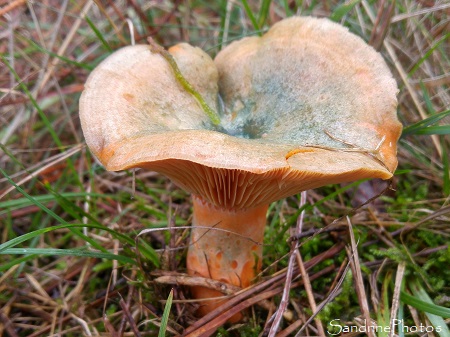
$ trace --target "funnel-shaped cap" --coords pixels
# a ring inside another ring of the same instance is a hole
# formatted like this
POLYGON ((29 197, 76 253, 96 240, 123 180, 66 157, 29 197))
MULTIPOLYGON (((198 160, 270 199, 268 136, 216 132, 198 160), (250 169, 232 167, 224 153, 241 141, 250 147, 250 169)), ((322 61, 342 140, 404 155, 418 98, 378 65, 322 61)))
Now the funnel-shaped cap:
POLYGON ((221 117, 220 127, 213 125, 196 99, 182 87, 165 59, 144 45, 126 47, 109 56, 90 75, 80 101, 80 117, 88 146, 109 171, 138 167, 150 169, 165 174, 181 187, 218 206, 229 209, 255 207, 309 189, 329 184, 366 178, 390 178, 397 165, 396 144, 402 128, 396 117, 396 84, 382 57, 360 38, 348 32, 346 28, 325 19, 293 17, 277 23, 262 37, 249 37, 231 44, 218 54, 214 62, 200 49, 182 43, 169 49, 184 76, 221 117))

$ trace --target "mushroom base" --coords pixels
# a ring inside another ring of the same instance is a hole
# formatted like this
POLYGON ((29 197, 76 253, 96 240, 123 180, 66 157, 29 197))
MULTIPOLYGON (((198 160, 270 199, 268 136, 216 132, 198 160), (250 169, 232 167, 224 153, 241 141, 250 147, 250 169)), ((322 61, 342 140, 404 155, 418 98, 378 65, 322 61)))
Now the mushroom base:
MULTIPOLYGON (((190 275, 208 278, 243 288, 248 287, 261 268, 262 256, 262 247, 268 204, 249 209, 233 210, 222 209, 194 196, 193 201, 193 225, 187 259, 187 270, 190 275)), ((198 299, 206 299, 223 296, 220 292, 202 287, 192 287, 192 296, 198 299)), ((197 314, 203 316, 220 306, 225 300, 215 300, 201 301, 197 314)), ((229 320, 234 322, 240 319, 242 315, 235 315, 229 320)))

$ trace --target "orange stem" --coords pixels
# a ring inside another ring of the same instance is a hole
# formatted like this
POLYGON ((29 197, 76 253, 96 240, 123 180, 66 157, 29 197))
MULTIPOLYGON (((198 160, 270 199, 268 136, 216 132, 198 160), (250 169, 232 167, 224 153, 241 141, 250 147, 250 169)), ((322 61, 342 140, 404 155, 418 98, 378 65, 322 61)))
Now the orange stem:
MULTIPOLYGON (((268 204, 249 209, 231 210, 222 209, 194 196, 193 201, 193 228, 191 234, 191 243, 188 251, 187 262, 187 269, 189 274, 209 278, 244 288, 248 287, 261 268, 262 256, 262 247, 268 204)), ((223 296, 221 292, 202 287, 192 287, 193 298, 202 299, 223 296)), ((214 301, 201 301, 198 313, 203 316, 211 311, 222 303, 219 299, 214 301)), ((237 321, 240 317, 234 317, 233 321, 237 321)))

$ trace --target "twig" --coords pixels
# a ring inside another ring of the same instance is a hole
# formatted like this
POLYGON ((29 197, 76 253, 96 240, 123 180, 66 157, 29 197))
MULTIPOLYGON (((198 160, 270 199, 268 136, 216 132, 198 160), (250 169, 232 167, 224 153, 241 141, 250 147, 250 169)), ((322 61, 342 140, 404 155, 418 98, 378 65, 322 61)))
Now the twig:
MULTIPOLYGON (((231 317, 235 314, 247 308, 264 300, 272 297, 282 292, 284 287, 279 286, 274 288, 271 288, 263 292, 252 292, 251 297, 235 305, 230 306, 225 310, 221 310, 222 314, 210 320, 207 320, 198 324, 198 322, 195 324, 196 328, 195 330, 190 327, 185 332, 184 337, 206 337, 211 335, 218 327, 222 325, 231 317)), ((317 278, 330 271, 335 268, 327 268, 311 276, 311 279, 317 278)), ((294 283, 296 287, 302 285, 302 281, 294 283)), ((282 281, 284 277, 279 280, 282 281)))
POLYGON ((211 335, 217 328, 223 324, 230 318, 241 311, 245 308, 249 307, 261 301, 272 297, 279 293, 283 289, 280 287, 261 293, 255 293, 255 295, 230 308, 222 314, 213 319, 206 322, 206 324, 202 325, 197 329, 184 335, 186 337, 206 337, 211 335))
MULTIPOLYGON (((201 277, 197 276, 191 276, 183 274, 178 274, 174 275, 165 275, 157 277, 153 282, 164 284, 176 285, 193 286, 199 286, 215 290, 223 293, 227 295, 232 295, 242 290, 242 288, 226 283, 208 278, 201 277)), ((199 298, 193 301, 199 301, 199 298)))
MULTIPOLYGON (((226 295, 234 295, 242 291, 243 289, 237 286, 211 279, 202 277, 192 276, 186 274, 176 273, 176 272, 167 274, 164 272, 153 281, 157 283, 173 285, 180 285, 192 287, 193 286, 198 286, 215 290, 223 293, 226 295)), ((216 297, 209 299, 176 300, 172 302, 176 304, 182 303, 195 302, 211 300, 216 300, 222 298, 226 298, 226 296, 222 297, 216 297)), ((268 311, 274 310, 274 304, 268 301, 262 301, 257 304, 268 311)), ((288 311, 283 315, 285 319, 292 317, 292 312, 288 311)), ((152 273, 153 276, 156 273, 152 273)))
MULTIPOLYGON (((222 317, 221 315, 234 307, 238 307, 240 312, 241 311, 246 308, 246 304, 245 300, 249 297, 255 296, 255 294, 259 294, 270 287, 275 287, 279 284, 282 283, 286 276, 285 271, 267 280, 246 289, 239 293, 219 307, 198 320, 198 321, 186 329, 185 334, 188 335, 193 332, 200 329, 218 316, 222 317)), ((306 270, 320 262, 334 256, 344 248, 344 243, 338 243, 325 252, 313 258, 305 263, 306 270)), ((298 270, 294 270, 295 273, 298 273, 298 270)), ((282 288, 278 289, 281 293, 282 288)), ((315 274, 316 275, 321 274, 319 273, 315 274)))

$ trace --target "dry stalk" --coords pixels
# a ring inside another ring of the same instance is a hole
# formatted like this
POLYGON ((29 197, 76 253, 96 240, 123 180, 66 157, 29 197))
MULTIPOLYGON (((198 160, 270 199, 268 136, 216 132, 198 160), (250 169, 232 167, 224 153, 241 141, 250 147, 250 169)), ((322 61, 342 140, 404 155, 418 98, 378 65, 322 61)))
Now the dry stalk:
POLYGON ((141 335, 136 324, 132 315, 130 312, 129 307, 129 303, 126 303, 123 298, 121 298, 119 303, 125 315, 124 316, 128 322, 133 332, 136 337, 141 337, 141 335))
MULTIPOLYGON (((317 307, 311 285, 309 276, 304 266, 303 260, 301 256, 301 254, 299 250, 297 250, 296 253, 297 263, 299 266, 302 277, 310 306, 313 312, 318 312, 317 307)), ((321 337, 325 337, 325 331, 321 320, 317 318, 314 319, 318 332, 318 336, 321 337)))
POLYGON ((335 297, 339 295, 341 286, 344 281, 348 271, 350 267, 350 263, 348 263, 342 275, 337 283, 335 287, 329 294, 326 299, 319 304, 317 308, 317 311, 315 312, 311 316, 304 324, 300 329, 295 336, 296 337, 300 337, 302 333, 306 328, 314 319, 320 311, 324 308, 326 304, 330 303, 335 297))
POLYGON ((395 320, 396 320, 398 308, 399 308, 400 295, 401 287, 405 270, 406 266, 404 262, 403 262, 398 265, 396 277, 395 282, 394 292, 391 306, 390 319, 390 328, 389 337, 394 337, 395 320))
MULTIPOLYGON (((84 146, 80 144, 71 149, 59 154, 54 156, 54 160, 47 164, 41 167, 35 171, 30 173, 24 178, 15 184, 20 186, 47 170, 59 163, 66 160, 68 158, 79 152, 84 146)), ((0 194, 0 200, 12 191, 16 189, 16 186, 11 186, 0 194)))
POLYGON ((424 15, 432 13, 436 11, 444 10, 450 8, 450 3, 444 3, 440 4, 437 4, 431 7, 424 8, 410 13, 404 13, 395 15, 391 20, 391 23, 395 23, 404 20, 417 16, 424 15))
MULTIPOLYGON (((289 294, 291 287, 294 268, 295 259, 298 252, 299 245, 299 241, 291 242, 291 248, 286 276, 285 283, 281 300, 278 308, 273 317, 273 322, 271 325, 269 332, 268 337, 274 337, 278 330, 281 323, 281 320, 286 309, 289 301, 289 294)), ((297 224, 296 229, 294 235, 298 236, 302 230, 305 211, 303 210, 297 220, 297 224)), ((301 198, 299 208, 302 208, 306 203, 306 193, 305 191, 301 193, 301 198)))
POLYGON ((290 325, 285 329, 277 334, 276 337, 285 337, 289 336, 304 323, 303 322, 301 319, 299 319, 290 325))
MULTIPOLYGON (((282 284, 286 277, 286 271, 254 285, 242 291, 213 311, 201 318, 196 322, 185 330, 184 335, 189 337, 198 336, 205 332, 205 325, 209 330, 216 329, 224 323, 230 317, 235 313, 239 312, 252 305, 283 291, 282 284)), ((343 249, 343 243, 338 243, 325 252, 316 256, 304 264, 307 270, 321 261, 334 256, 343 249)), ((320 272, 309 277, 313 279, 323 274, 320 272)), ((301 281, 295 283, 296 286, 302 285, 301 281)), ((298 275, 298 267, 293 271, 298 275)), ((329 272, 327 269, 322 272, 329 272)))
POLYGON ((366 329, 369 337, 376 337, 371 329, 367 326, 371 321, 370 312, 369 308, 362 275, 361 270, 359 259, 359 255, 357 249, 357 244, 355 239, 351 222, 349 217, 347 217, 347 220, 349 228, 349 233, 351 241, 351 254, 349 250, 348 252, 349 258, 355 282, 355 285, 360 307, 365 320, 366 329))

